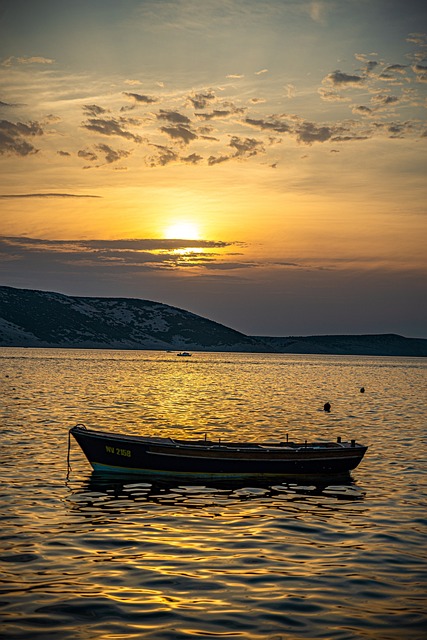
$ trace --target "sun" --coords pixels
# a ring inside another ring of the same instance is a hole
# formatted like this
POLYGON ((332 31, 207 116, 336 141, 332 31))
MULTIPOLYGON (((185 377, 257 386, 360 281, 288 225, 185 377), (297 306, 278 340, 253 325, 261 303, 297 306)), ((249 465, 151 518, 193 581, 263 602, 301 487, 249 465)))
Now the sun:
POLYGON ((176 239, 195 240, 200 239, 200 235, 199 230, 196 224, 191 222, 176 222, 169 226, 165 231, 165 239, 176 239))

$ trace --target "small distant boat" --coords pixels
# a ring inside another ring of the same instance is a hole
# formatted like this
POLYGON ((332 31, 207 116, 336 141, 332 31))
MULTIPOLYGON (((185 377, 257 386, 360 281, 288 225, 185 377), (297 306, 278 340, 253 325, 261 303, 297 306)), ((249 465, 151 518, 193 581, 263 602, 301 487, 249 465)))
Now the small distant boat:
POLYGON ((182 352, 177 353, 177 356, 184 357, 190 357, 192 354, 186 351, 182 352))
POLYGON ((261 443, 247 442, 214 441, 206 439, 189 440, 160 437, 129 435, 89 429, 82 425, 76 425, 68 431, 76 440, 92 467, 96 471, 138 475, 156 475, 176 478, 181 477, 205 479, 243 479, 256 478, 260 479, 303 476, 320 476, 346 473, 356 468, 361 461, 368 447, 353 441, 343 443, 339 437, 336 442, 265 442, 261 443))

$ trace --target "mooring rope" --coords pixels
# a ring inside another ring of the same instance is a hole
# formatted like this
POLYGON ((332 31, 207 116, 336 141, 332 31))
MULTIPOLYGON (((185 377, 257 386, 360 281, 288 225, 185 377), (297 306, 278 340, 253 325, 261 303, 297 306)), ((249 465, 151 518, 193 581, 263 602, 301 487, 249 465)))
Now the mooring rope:
POLYGON ((70 473, 72 470, 70 457, 71 445, 71 430, 69 430, 68 433, 68 442, 67 461, 67 474, 66 479, 68 482, 70 473))

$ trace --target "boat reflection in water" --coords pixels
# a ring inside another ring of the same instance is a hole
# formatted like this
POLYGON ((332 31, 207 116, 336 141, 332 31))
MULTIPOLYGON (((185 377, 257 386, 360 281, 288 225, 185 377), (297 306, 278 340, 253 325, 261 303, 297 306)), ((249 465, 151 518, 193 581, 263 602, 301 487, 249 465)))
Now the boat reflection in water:
POLYGON ((203 484, 187 484, 159 479, 152 482, 139 482, 119 474, 113 475, 92 471, 90 476, 73 488, 73 483, 69 483, 72 495, 70 501, 73 510, 82 511, 89 515, 97 512, 101 515, 127 513, 140 509, 142 503, 168 507, 212 510, 213 516, 217 516, 235 505, 240 504, 243 509, 251 505, 264 509, 268 508, 291 509, 295 508, 299 510, 306 501, 332 512, 338 503, 361 501, 365 498, 365 491, 356 485, 348 473, 331 477, 330 482, 312 481, 286 482, 273 484, 260 480, 251 483, 233 480, 220 480, 203 484))

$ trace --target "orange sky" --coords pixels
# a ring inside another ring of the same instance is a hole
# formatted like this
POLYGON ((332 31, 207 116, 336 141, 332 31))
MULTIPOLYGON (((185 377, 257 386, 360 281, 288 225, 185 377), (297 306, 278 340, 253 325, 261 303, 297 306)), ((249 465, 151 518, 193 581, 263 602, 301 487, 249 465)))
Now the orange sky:
POLYGON ((421 2, 318 2, 268 1, 261 3, 230 0, 202 3, 187 1, 76 2, 67 7, 42 0, 35 5, 5 1, 0 26, 1 123, 0 256, 1 284, 81 295, 126 296, 153 299, 184 308, 252 335, 299 335, 329 333, 394 333, 427 337, 425 308, 426 230, 426 35, 418 31, 426 10, 421 2))

